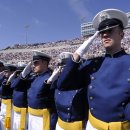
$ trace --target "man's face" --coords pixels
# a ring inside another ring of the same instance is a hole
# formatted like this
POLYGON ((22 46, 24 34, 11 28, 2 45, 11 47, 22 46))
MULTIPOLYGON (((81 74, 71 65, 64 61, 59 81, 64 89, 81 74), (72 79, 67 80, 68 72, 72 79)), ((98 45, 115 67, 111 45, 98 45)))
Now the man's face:
POLYGON ((12 71, 6 70, 4 73, 5 77, 8 78, 9 78, 9 76, 14 72, 12 71))
POLYGON ((121 39, 123 38, 123 31, 120 31, 122 30, 118 27, 117 27, 110 29, 102 31, 101 33, 100 31, 100 36, 103 44, 106 49, 112 48, 120 46, 121 39))
POLYGON ((36 73, 42 73, 45 69, 45 63, 46 61, 39 59, 41 60, 35 61, 33 63, 33 72, 36 73))

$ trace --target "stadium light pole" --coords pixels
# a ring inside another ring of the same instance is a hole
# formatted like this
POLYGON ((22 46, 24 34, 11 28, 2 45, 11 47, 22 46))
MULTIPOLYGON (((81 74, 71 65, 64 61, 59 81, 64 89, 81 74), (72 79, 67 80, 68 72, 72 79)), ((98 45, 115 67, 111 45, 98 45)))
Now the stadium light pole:
POLYGON ((30 26, 29 25, 25 25, 24 27, 25 29, 25 34, 26 32, 25 37, 26 45, 28 42, 28 29, 30 26))

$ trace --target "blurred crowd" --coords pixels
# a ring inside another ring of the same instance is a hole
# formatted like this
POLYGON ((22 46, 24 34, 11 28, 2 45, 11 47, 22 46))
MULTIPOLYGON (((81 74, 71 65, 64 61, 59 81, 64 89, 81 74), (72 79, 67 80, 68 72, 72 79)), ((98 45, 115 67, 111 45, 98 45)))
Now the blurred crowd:
MULTIPOLYGON (((0 51, 0 59, 3 61, 15 64, 16 63, 20 61, 27 63, 31 59, 32 55, 32 50, 34 50, 36 49, 44 52, 52 56, 52 59, 50 63, 51 66, 54 66, 56 62, 57 58, 58 55, 62 52, 73 52, 82 44, 85 39, 87 39, 86 37, 82 37, 80 38, 76 38, 72 40, 62 40, 54 42, 43 43, 27 44, 15 44, 14 46, 10 47, 8 47, 0 51)), ((105 50, 101 43, 100 38, 97 38, 90 47, 88 51, 83 57, 88 59, 104 55, 105 51, 105 50)), ((122 48, 124 48, 127 53, 130 53, 130 28, 126 28, 124 32, 125 32, 124 38, 122 41, 122 48)))

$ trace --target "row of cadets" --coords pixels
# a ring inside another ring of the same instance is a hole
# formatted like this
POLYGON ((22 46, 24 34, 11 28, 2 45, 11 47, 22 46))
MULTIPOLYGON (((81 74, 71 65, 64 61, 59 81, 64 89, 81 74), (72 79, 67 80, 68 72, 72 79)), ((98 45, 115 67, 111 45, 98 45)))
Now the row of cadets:
POLYGON ((0 127, 1 127, 0 129, 3 130, 7 130, 5 129, 10 130, 11 128, 11 123, 12 125, 11 119, 12 113, 13 115, 12 110, 12 98, 13 88, 10 87, 11 83, 12 85, 13 80, 13 78, 11 82, 10 83, 10 78, 9 78, 14 72, 15 70, 16 72, 17 67, 15 65, 9 64, 5 64, 4 66, 4 70, 3 75, 4 79, 0 88, 1 97, 2 101, 1 105, 0 118, 0 127))
POLYGON ((56 108, 58 116, 58 121, 56 126, 56 130, 73 130, 71 129, 77 130, 81 130, 85 129, 86 119, 85 119, 87 114, 85 102, 85 89, 80 87, 78 88, 74 88, 74 86, 70 86, 71 89, 69 90, 65 88, 63 89, 58 89, 57 86, 57 80, 64 67, 65 66, 68 59, 71 58, 72 54, 73 53, 67 52, 62 52, 58 57, 57 63, 57 67, 53 72, 49 79, 47 81, 48 85, 50 83, 52 84, 51 88, 54 89, 55 89, 55 94, 54 96, 56 108))
POLYGON ((49 62, 51 59, 52 58, 48 55, 40 51, 34 50, 33 53, 32 62, 28 63, 28 64, 21 73, 19 77, 15 83, 15 86, 13 86, 21 91, 25 89, 27 89, 27 93, 28 111, 28 130, 55 130, 55 126, 57 121, 57 115, 53 108, 56 106, 54 106, 53 91, 50 90, 50 85, 46 84, 47 83, 43 81, 47 80, 50 77, 51 73, 50 69, 48 68, 49 62), (33 78, 29 78, 29 76, 32 70, 36 74, 31 77, 33 78), (26 83, 27 84, 25 86, 24 83, 25 81, 26 83), (30 85, 26 86, 28 84, 30 85))

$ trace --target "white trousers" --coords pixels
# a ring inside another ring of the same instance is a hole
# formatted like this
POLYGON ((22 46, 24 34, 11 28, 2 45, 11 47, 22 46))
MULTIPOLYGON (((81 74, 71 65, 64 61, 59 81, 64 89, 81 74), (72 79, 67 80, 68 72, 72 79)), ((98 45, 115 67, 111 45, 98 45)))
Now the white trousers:
POLYGON ((94 128, 88 120, 86 127, 86 130, 99 130, 95 128, 94 128))
MULTIPOLYGON (((14 118, 13 125, 13 130, 18 130, 20 126, 20 122, 21 114, 14 111, 13 120, 14 118)), ((26 126, 25 130, 27 130, 27 123, 28 117, 26 115, 26 126)))
POLYGON ((41 116, 36 116, 29 114, 28 125, 28 130, 43 130, 43 121, 44 123, 43 118, 42 116, 40 117, 41 116))
POLYGON ((1 106, 0 117, 0 130, 6 130, 4 127, 4 121, 6 113, 6 105, 2 103, 1 102, 1 106))
POLYGON ((55 130, 65 130, 59 126, 58 122, 57 121, 56 128, 55 130))
MULTIPOLYGON (((1 103, 1 107, 0 116, 0 130, 6 130, 6 128, 4 126, 4 122, 6 114, 6 105, 3 103, 1 103)), ((11 117, 11 130, 13 130, 12 126, 13 122, 13 112, 12 110, 11 117)))

